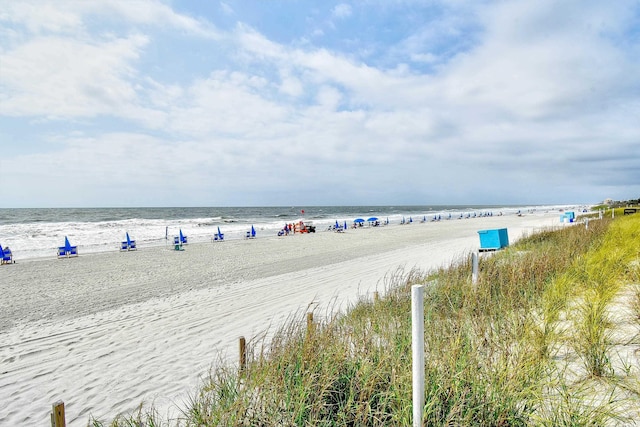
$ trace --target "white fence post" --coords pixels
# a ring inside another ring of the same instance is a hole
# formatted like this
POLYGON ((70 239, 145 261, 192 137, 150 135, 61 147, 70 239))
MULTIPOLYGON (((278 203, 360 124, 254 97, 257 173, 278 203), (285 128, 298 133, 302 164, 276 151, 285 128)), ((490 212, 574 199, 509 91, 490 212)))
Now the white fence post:
POLYGON ((424 289, 423 285, 412 285, 412 352, 413 378, 412 382, 413 398, 413 427, 422 427, 422 416, 424 404, 424 308, 424 289))
POLYGON ((478 278, 478 254, 479 253, 476 252, 472 253, 472 285, 476 285, 478 278))

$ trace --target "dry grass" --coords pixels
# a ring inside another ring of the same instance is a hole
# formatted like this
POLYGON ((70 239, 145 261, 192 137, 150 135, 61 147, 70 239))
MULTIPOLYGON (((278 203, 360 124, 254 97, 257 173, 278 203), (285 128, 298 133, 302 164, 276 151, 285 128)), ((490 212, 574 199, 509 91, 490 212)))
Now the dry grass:
POLYGON ((619 217, 590 222, 588 230, 580 225, 538 233, 501 252, 482 258, 477 286, 471 284, 471 257, 465 256, 450 266, 426 275, 416 271, 397 271, 387 277, 384 295, 378 302, 363 299, 345 314, 328 313, 309 330, 301 312, 268 339, 258 337, 249 343, 249 364, 241 375, 236 366, 220 365, 212 370, 209 379, 177 420, 158 420, 151 410, 113 421, 112 426, 172 425, 189 426, 368 426, 411 425, 411 332, 410 285, 425 283, 425 425, 612 425, 630 423, 640 402, 638 361, 625 356, 623 363, 617 362, 621 342, 637 346, 639 341, 614 334, 619 321, 611 313, 620 302, 628 305, 633 325, 640 325, 640 292, 636 288, 628 299, 618 300, 622 292, 637 278, 640 241, 640 220, 619 217))

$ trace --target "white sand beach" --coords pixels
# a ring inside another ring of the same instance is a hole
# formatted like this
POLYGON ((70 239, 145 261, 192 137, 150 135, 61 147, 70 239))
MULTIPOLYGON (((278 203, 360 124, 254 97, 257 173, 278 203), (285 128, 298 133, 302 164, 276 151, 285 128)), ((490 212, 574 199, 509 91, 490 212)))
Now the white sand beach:
POLYGON ((0 403, 0 426, 48 425, 51 405, 60 399, 65 402, 68 427, 85 426, 91 415, 106 422, 121 412, 134 412, 140 403, 155 404, 163 416, 175 416, 213 364, 226 360, 236 364, 239 336, 250 338, 277 326, 294 313, 303 313, 310 307, 320 318, 329 307, 345 308, 360 297, 370 298, 375 289, 384 294, 383 276, 399 268, 428 270, 448 263, 479 247, 478 230, 507 227, 510 241, 544 228, 561 226, 557 211, 515 215, 353 229, 343 233, 324 231, 311 234, 191 244, 178 253, 172 246, 141 248, 137 252, 89 254, 70 259, 27 260, 0 267, 0 403))

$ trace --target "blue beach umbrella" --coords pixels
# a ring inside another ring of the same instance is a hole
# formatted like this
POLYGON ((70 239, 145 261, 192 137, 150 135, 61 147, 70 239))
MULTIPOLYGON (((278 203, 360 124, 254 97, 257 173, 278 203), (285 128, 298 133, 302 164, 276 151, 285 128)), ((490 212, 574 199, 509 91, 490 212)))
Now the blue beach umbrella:
POLYGON ((357 223, 363 223, 366 221, 362 218, 357 218, 352 222, 357 223))
POLYGON ((65 248, 70 248, 70 246, 71 246, 67 237, 66 235, 65 238, 65 248))
POLYGON ((217 228, 218 235, 221 235, 221 232, 219 226, 217 228))
POLYGON ((347 230, 348 226, 347 228, 347 223, 345 219, 344 226, 344 230, 347 230))
POLYGON ((379 221, 378 220, 378 218, 376 217, 371 217, 366 221, 371 222, 379 221))
POLYGON ((341 228, 340 227, 337 220, 336 219, 335 225, 335 229, 341 228))

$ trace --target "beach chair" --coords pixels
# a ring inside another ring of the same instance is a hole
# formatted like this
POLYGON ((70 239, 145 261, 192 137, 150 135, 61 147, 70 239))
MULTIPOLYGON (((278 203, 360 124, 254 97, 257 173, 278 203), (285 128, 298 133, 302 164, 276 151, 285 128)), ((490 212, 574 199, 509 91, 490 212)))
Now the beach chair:
POLYGON ((224 235, 225 234, 221 233, 219 226, 217 229, 217 233, 214 234, 213 240, 216 241, 223 241, 224 239, 224 235))
POLYGON ((9 247, 5 247, 3 248, 0 244, 0 256, 1 256, 0 260, 0 264, 11 264, 13 261, 12 257, 12 253, 9 247))
POLYGON ((251 230, 246 232, 246 234, 245 238, 248 239, 252 239, 256 237, 256 233, 253 224, 251 227, 251 230))
POLYGON ((183 235, 183 234, 180 228, 179 235, 180 236, 175 236, 174 239, 174 245, 179 245, 186 244, 188 243, 187 238, 187 236, 183 235))
POLYGON ((126 241, 121 242, 121 251, 127 251, 136 250, 136 244, 135 240, 131 240, 128 232, 126 232, 126 241))
POLYGON ((74 257, 78 256, 78 253, 77 246, 71 246, 67 237, 65 235, 65 246, 60 247, 59 246, 57 256, 58 254, 58 258, 69 257, 74 257))

